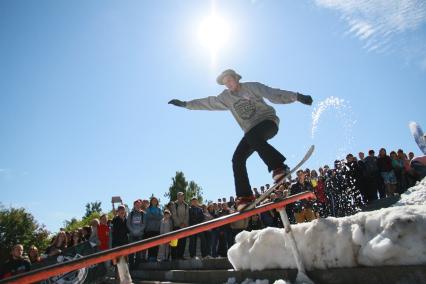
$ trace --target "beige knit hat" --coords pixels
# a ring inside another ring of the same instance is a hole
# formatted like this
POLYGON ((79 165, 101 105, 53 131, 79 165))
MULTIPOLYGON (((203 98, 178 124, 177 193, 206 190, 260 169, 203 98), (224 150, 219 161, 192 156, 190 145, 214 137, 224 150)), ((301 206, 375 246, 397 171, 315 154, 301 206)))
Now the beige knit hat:
POLYGON ((242 78, 241 75, 240 75, 233 70, 232 69, 228 69, 224 71, 223 71, 217 78, 216 80, 219 85, 224 85, 223 82, 224 77, 230 75, 232 76, 238 81, 242 78))

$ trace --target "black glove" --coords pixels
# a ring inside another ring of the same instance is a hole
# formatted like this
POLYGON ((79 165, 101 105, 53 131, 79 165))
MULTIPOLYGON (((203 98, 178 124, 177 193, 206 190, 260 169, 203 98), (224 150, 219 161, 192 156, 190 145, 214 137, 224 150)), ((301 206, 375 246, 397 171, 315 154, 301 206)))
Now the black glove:
POLYGON ((308 105, 312 105, 313 100, 311 96, 308 95, 308 96, 298 93, 297 94, 297 101, 298 101, 304 104, 308 105))
POLYGON ((173 99, 169 101, 168 104, 170 104, 180 107, 186 107, 186 103, 185 101, 181 101, 177 99, 173 99))

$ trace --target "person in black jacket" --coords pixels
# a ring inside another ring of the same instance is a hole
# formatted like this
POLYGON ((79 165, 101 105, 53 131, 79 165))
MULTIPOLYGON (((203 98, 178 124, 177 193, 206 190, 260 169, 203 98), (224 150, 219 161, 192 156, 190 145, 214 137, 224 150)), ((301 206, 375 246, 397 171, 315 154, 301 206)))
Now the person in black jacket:
POLYGON ((125 207, 123 205, 119 205, 117 209, 117 215, 113 218, 112 223, 112 247, 116 247, 124 245, 129 243, 128 235, 129 231, 126 224, 127 220, 125 207))
MULTIPOLYGON (((190 236, 189 249, 190 257, 192 258, 196 257, 196 251, 197 239, 200 238, 201 246, 201 251, 202 257, 206 257, 209 254, 207 245, 205 235, 204 233, 200 233, 195 235, 190 236)), ((191 205, 189 209, 189 224, 190 226, 198 224, 203 222, 204 220, 204 215, 203 211, 199 205, 198 200, 195 196, 191 201, 191 205)))
POLYGON ((368 202, 374 201, 378 199, 378 191, 380 194, 380 198, 385 197, 385 192, 382 190, 380 172, 377 163, 377 158, 374 150, 369 150, 368 155, 364 160, 364 167, 365 169, 364 174, 366 187, 366 191, 368 202))
POLYGON ((0 272, 0 279, 4 279, 21 273, 27 272, 31 269, 31 265, 30 261, 26 258, 23 257, 23 246, 20 244, 16 244, 12 249, 10 258, 4 263, 3 267, 0 272))
POLYGON ((347 193, 349 194, 350 200, 352 200, 351 204, 353 208, 354 212, 358 211, 364 203, 363 194, 361 194, 361 170, 358 163, 357 159, 351 154, 346 155, 346 164, 345 171, 348 187, 347 193))
MULTIPOLYGON (((126 222, 127 222, 126 214, 126 210, 124 206, 123 205, 119 205, 117 209, 117 213, 115 217, 113 219, 111 225, 112 223, 111 233, 112 231, 112 243, 111 243, 113 248, 116 247, 124 245, 129 243, 128 234, 129 233, 126 222)), ((114 265, 119 260, 117 259, 113 261, 114 265)))

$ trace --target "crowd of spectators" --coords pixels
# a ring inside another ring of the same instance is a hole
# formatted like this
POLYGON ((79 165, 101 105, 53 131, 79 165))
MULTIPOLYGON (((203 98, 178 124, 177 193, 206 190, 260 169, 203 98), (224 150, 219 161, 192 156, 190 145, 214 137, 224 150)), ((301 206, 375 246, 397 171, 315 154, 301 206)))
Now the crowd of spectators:
MULTIPOLYGON (((375 150, 370 150, 366 158, 363 152, 358 153, 357 157, 349 153, 344 160, 336 160, 332 168, 326 165, 316 170, 305 169, 297 171, 295 178, 287 180, 270 194, 265 203, 304 191, 315 192, 316 200, 302 200, 285 207, 291 223, 308 222, 318 218, 347 216, 358 212, 366 205, 380 199, 400 194, 426 175, 424 157, 417 159, 411 151, 407 156, 402 150, 392 151, 387 155, 386 149, 381 149, 376 157, 375 150)), ((159 199, 153 196, 148 200, 137 199, 133 203, 133 208, 129 209, 122 204, 113 209, 114 217, 110 221, 106 213, 92 220, 90 225, 74 231, 61 230, 52 240, 50 245, 42 255, 34 245, 30 247, 26 257, 23 253, 23 246, 19 243, 12 248, 10 259, 3 265, 2 278, 29 270, 32 264, 43 262, 45 258, 59 255, 67 248, 77 246, 86 241, 99 250, 105 250, 159 235, 231 214, 236 211, 235 197, 217 199, 219 201, 202 204, 194 197, 187 204, 184 192, 179 192, 176 199, 163 206, 159 205, 159 199)), ((284 227, 277 210, 271 210, 241 221, 236 222, 189 237, 189 245, 186 246, 187 238, 178 239, 177 244, 164 244, 129 256, 128 261, 131 269, 137 267, 139 263, 176 260, 201 257, 205 258, 226 257, 228 249, 233 245, 236 235, 243 230, 257 230, 267 227, 284 227), (199 242, 200 253, 197 253, 197 242, 199 242)), ((269 189, 271 185, 267 185, 252 189, 257 197, 269 189)))

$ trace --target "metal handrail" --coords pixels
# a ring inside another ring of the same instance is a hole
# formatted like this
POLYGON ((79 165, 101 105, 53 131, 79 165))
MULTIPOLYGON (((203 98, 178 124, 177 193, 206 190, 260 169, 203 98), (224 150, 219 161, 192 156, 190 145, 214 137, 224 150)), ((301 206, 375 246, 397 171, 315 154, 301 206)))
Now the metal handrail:
POLYGON ((281 200, 267 203, 250 210, 241 212, 237 212, 201 223, 147 239, 139 241, 129 244, 99 252, 77 259, 66 262, 56 264, 46 267, 33 270, 23 274, 16 275, 0 281, 0 283, 31 283, 41 281, 48 278, 96 264, 151 248, 163 244, 168 243, 172 240, 178 239, 190 236, 231 223, 247 218, 253 215, 278 208, 284 207, 288 204, 293 203, 302 199, 315 199, 315 195, 311 192, 303 192, 291 196, 281 200))

